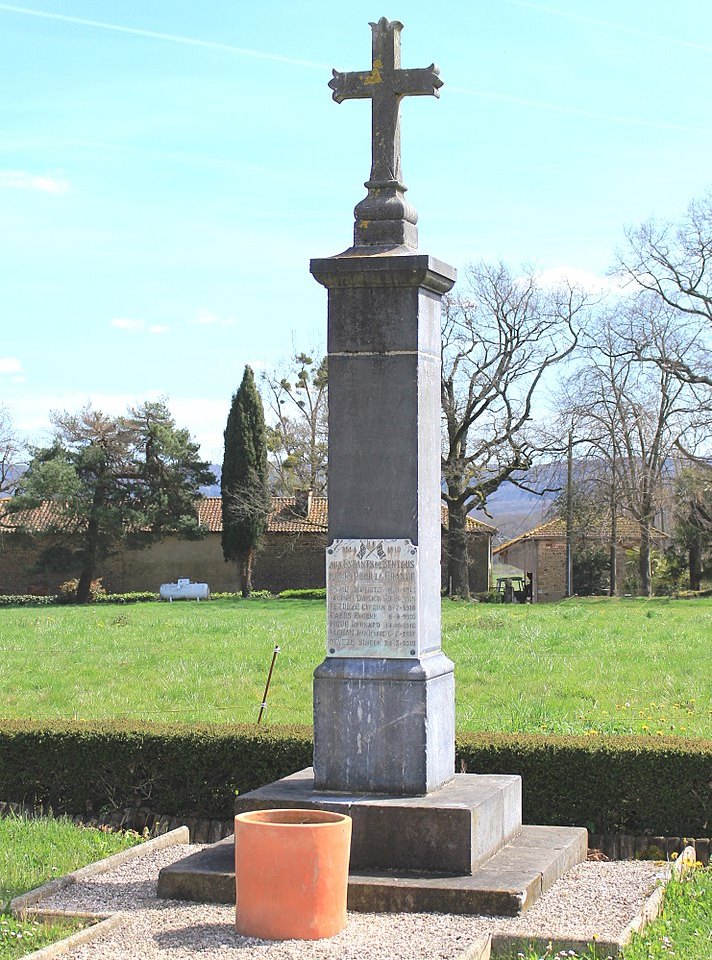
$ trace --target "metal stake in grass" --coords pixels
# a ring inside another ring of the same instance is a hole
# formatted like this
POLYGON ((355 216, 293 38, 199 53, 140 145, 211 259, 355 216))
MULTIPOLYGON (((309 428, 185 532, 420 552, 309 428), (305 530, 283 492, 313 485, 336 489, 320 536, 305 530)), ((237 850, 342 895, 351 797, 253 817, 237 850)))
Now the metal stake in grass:
POLYGON ((260 724, 263 714, 263 713, 267 706, 267 699, 272 676, 277 656, 280 651, 280 646, 275 645, 264 692, 260 709, 257 721, 258 726, 260 724))

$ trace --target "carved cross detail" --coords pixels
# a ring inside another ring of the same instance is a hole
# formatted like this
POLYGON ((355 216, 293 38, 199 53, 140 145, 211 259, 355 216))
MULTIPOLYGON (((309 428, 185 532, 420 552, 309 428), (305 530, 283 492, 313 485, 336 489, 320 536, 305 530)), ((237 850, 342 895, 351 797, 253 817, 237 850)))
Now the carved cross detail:
POLYGON ((376 23, 370 23, 372 30, 372 69, 367 72, 339 72, 333 69, 333 78, 329 84, 335 102, 351 99, 372 98, 372 164, 370 180, 366 185, 369 189, 390 186, 404 189, 401 180, 400 132, 399 110, 400 100, 406 96, 439 96, 439 88, 443 85, 437 66, 433 64, 426 68, 400 69, 400 33, 404 25, 398 21, 389 22, 384 16, 376 23))

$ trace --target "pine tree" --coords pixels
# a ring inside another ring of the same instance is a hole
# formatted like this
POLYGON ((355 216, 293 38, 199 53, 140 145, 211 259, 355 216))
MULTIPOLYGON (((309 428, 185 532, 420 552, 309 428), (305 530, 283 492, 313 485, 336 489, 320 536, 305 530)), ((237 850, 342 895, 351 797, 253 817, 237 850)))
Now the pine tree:
POLYGON ((65 573, 79 572, 76 600, 82 604, 89 600, 91 584, 100 562, 122 548, 141 548, 170 534, 188 538, 202 535, 197 525, 195 505, 200 496, 200 486, 215 481, 208 464, 198 459, 199 448, 186 430, 178 429, 164 402, 147 402, 129 410, 127 416, 111 417, 87 406, 76 414, 56 412, 50 416, 54 427, 53 445, 34 449, 26 472, 17 480, 15 496, 6 503, 10 513, 34 509, 45 503, 51 504, 51 520, 42 535, 49 544, 42 549, 41 562, 50 569, 60 562, 65 573))
POLYGON ((224 434, 224 455, 221 484, 223 528, 222 547, 225 561, 235 561, 238 566, 242 596, 247 598, 251 592, 251 577, 253 557, 264 532, 271 506, 268 484, 267 441, 263 407, 250 366, 246 366, 242 382, 233 399, 224 434))

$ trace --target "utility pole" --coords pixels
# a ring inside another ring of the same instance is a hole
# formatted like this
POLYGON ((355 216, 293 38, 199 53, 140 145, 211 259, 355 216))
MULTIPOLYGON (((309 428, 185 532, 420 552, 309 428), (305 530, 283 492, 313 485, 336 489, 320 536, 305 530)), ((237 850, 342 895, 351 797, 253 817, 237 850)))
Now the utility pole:
POLYGON ((617 499, 616 448, 614 443, 613 449, 611 469, 612 469, 611 480, 611 497, 610 501, 611 519, 610 558, 609 565, 609 596, 614 597, 617 593, 617 499))
POLYGON ((573 597, 573 557, 572 552, 573 530, 573 430, 570 430, 568 435, 567 458, 567 482, 566 505, 566 597, 573 597))

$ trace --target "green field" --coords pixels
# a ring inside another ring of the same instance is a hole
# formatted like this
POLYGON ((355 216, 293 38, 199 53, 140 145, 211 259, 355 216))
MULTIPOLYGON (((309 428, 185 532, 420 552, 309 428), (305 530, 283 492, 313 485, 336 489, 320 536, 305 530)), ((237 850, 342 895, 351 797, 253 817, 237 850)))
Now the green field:
MULTIPOLYGON (((121 719, 220 723, 256 721, 274 644, 281 646, 266 714, 269 723, 311 723, 311 672, 324 656, 325 604, 319 601, 273 600, 221 600, 208 603, 190 603, 0 609, 0 716, 45 719, 121 719)), ((636 733, 652 736, 712 737, 712 600, 589 600, 548 605, 510 606, 443 602, 443 648, 456 664, 457 729, 567 733, 636 733)))
POLYGON ((42 923, 31 919, 19 920, 7 911, 10 900, 48 881, 136 844, 139 838, 131 834, 110 833, 97 829, 83 829, 63 819, 42 819, 32 820, 15 816, 0 819, 0 960, 13 960, 71 934, 82 926, 81 922, 69 921, 42 923))

